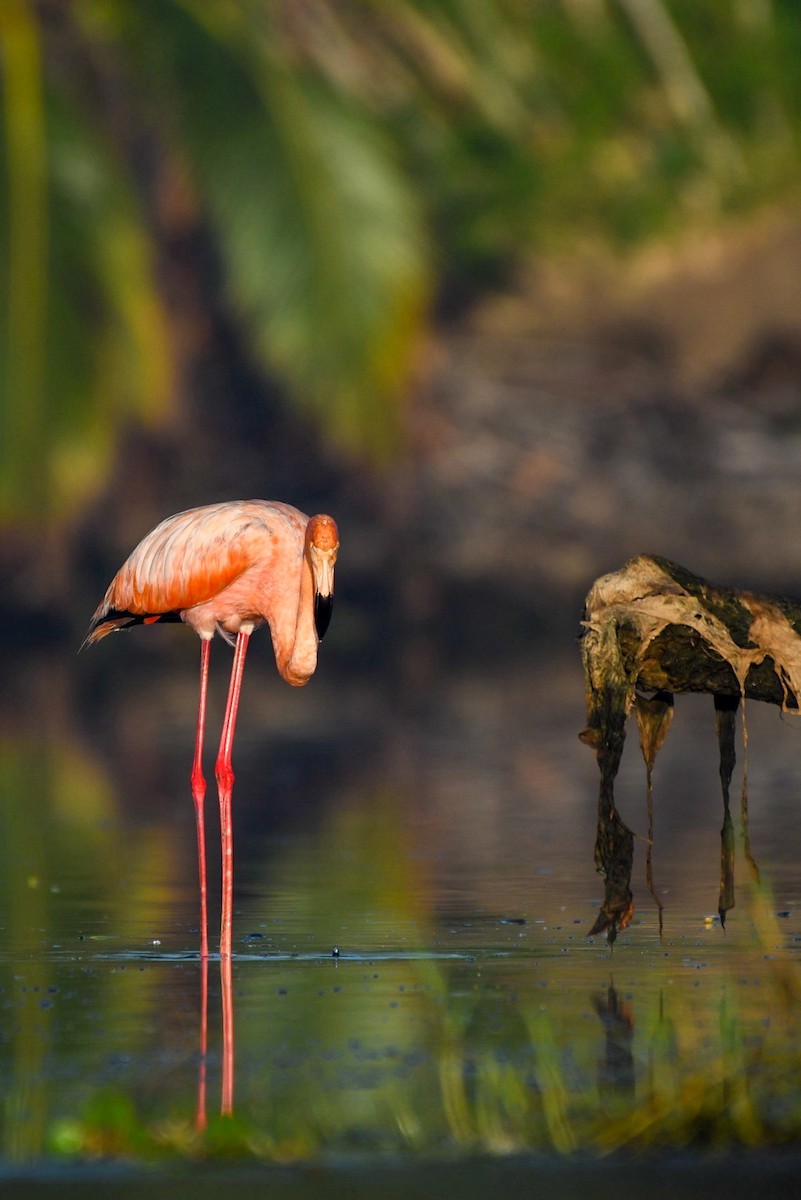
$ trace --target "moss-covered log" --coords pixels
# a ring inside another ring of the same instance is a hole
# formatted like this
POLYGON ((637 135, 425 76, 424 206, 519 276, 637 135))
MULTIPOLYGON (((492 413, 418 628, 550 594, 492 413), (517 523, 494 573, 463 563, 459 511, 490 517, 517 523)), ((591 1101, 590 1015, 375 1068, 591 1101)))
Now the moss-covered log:
POLYGON ((605 880, 605 899, 591 933, 607 931, 611 941, 634 913, 630 885, 634 838, 615 809, 614 784, 624 743, 626 720, 639 696, 638 725, 649 778, 655 756, 668 730, 673 693, 706 692, 714 696, 724 805, 724 827, 722 831, 720 913, 722 922, 733 901, 731 819, 729 815, 729 788, 734 762, 734 716, 741 696, 779 705, 783 710, 798 712, 801 695, 801 601, 712 586, 679 566, 659 557, 641 556, 630 561, 621 571, 597 579, 586 600, 582 643, 588 723, 580 737, 596 750, 601 774, 595 863, 605 880))

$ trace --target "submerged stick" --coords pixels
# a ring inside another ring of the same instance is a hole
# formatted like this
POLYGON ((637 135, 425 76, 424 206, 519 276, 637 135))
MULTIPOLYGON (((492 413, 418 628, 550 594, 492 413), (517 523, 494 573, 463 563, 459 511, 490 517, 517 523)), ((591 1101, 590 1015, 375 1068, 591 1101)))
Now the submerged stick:
MULTIPOLYGON (((701 691, 714 695, 717 715, 737 705, 741 696, 772 703, 787 711, 798 712, 801 693, 801 602, 710 585, 682 567, 658 557, 641 556, 630 561, 621 571, 598 578, 587 596, 582 644, 588 724, 580 737, 596 751, 601 775, 595 863, 606 881, 604 902, 591 932, 607 931, 610 939, 630 921, 634 909, 631 889, 632 836, 615 809, 614 784, 625 739, 625 724, 638 693, 648 696, 701 691)), ((734 901, 726 816, 734 753, 727 722, 718 718, 724 810, 721 859, 721 907, 724 914, 734 901)), ((649 775, 667 729, 665 725, 658 745, 649 731, 643 749, 649 775)), ((747 820, 747 793, 744 788, 741 817, 747 820)), ((745 834, 748 865, 756 871, 745 834)))
POLYGON ((760 881, 759 869, 751 851, 748 806, 748 779, 747 758, 748 736, 745 703, 742 710, 742 721, 744 756, 741 790, 741 808, 740 813, 741 833, 745 859, 750 871, 752 881, 758 885, 760 881))
POLYGON ((674 707, 673 695, 669 692, 659 691, 651 699, 638 695, 634 701, 641 749, 646 768, 648 826, 646 864, 646 882, 658 911, 660 937, 663 930, 663 905, 656 893, 653 874, 654 819, 653 808, 653 768, 656 756, 664 742, 672 722, 674 707))
POLYGON ((721 925, 725 929, 726 914, 735 904, 734 881, 734 863, 735 853, 734 828, 730 811, 730 784, 736 760, 735 745, 736 713, 741 698, 735 697, 714 695, 716 726, 720 758, 719 770, 724 806, 724 814, 721 836, 720 888, 718 909, 721 925))

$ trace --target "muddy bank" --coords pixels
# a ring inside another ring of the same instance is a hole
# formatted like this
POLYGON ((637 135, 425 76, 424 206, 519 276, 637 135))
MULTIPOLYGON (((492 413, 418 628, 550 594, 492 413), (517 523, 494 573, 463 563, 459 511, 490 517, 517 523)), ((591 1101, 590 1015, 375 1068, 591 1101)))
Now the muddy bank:
POLYGON ((607 264, 586 265, 569 279, 544 271, 512 295, 491 301, 444 340, 440 369, 414 410, 416 457, 399 475, 410 533, 417 552, 445 575, 521 597, 541 589, 574 596, 596 576, 644 550, 676 557, 700 572, 761 588, 801 590, 801 263, 801 224, 769 221, 672 251, 663 250, 614 270, 607 264))

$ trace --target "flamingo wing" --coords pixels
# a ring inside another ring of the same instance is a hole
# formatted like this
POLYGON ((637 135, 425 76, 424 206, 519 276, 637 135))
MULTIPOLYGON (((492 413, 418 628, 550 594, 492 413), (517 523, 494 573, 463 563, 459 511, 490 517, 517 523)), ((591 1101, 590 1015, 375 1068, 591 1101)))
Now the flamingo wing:
POLYGON ((232 583, 246 570, 272 552, 276 539, 275 524, 286 521, 286 515, 266 502, 236 502, 193 509, 166 519, 142 540, 115 576, 91 621, 85 644, 91 644, 115 630, 135 624, 181 620, 181 612, 212 599, 232 583))

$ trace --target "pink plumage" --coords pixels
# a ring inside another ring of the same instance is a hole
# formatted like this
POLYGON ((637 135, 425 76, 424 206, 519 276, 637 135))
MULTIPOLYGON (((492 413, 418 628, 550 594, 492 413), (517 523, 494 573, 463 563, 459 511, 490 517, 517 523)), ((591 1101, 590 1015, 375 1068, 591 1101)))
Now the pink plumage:
POLYGON ((210 640, 217 631, 231 643, 236 638, 234 660, 220 746, 215 770, 220 800, 223 859, 223 896, 220 953, 231 955, 232 839, 230 810, 233 780, 231 753, 245 658, 250 634, 263 622, 270 627, 276 664, 284 681, 302 687, 316 670, 318 645, 328 625, 333 601, 334 570, 339 544, 337 525, 329 515, 309 517, 290 505, 276 501, 244 500, 202 506, 168 517, 143 538, 113 579, 93 617, 84 644, 92 644, 112 632, 134 625, 183 620, 201 637, 200 699, 191 786, 196 808, 201 899, 201 955, 208 954, 207 931, 204 814, 205 783, 201 762, 204 733, 210 640))

